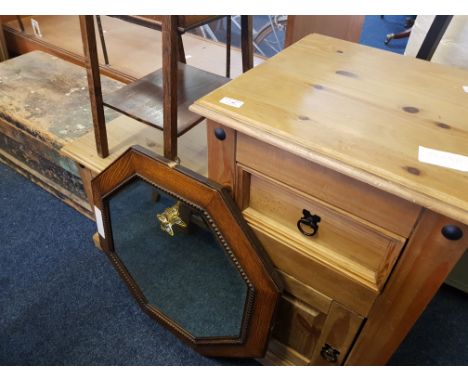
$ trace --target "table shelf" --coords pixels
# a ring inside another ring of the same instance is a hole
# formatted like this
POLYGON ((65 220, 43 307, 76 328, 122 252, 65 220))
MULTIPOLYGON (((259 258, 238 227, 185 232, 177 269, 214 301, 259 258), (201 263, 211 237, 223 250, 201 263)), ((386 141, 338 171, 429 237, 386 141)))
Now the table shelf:
MULTIPOLYGON (((163 131, 163 76, 162 69, 158 69, 142 78, 111 93, 104 97, 104 105, 120 112, 141 122, 149 125, 163 131)), ((178 118, 177 125, 178 127, 177 136, 181 136, 191 128, 202 120, 202 117, 188 110, 189 107, 194 101, 228 82, 229 79, 194 67, 183 63, 178 63, 178 118)))

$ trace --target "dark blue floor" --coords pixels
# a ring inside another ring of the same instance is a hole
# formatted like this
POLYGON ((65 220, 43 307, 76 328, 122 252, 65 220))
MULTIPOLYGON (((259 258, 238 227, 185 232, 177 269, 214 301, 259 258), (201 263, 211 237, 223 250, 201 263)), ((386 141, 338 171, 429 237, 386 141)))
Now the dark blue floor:
POLYGON ((181 342, 142 312, 103 253, 95 248, 91 238, 96 229, 94 223, 81 215, 53 196, 0 163, 0 365, 207 365, 256 364, 250 360, 245 361, 209 359, 203 357, 181 342))
POLYGON ((360 39, 361 44, 377 48, 391 51, 396 53, 403 54, 407 44, 408 38, 399 39, 390 41, 388 45, 384 45, 385 38, 387 34, 401 32, 407 29, 405 26, 406 16, 394 15, 386 15, 383 19, 379 16, 366 16, 363 26, 360 39))
POLYGON ((389 363, 389 365, 411 365, 432 366, 455 365, 459 366, 468 365, 468 332, 467 328, 468 316, 468 294, 444 284, 421 316, 389 363))

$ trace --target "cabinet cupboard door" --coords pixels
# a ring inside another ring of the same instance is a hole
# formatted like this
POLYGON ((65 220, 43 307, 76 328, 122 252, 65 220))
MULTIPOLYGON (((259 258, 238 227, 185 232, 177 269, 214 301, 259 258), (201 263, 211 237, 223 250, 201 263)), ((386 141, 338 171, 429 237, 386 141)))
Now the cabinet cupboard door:
POLYGON ((269 348, 270 358, 274 357, 278 361, 274 362, 286 365, 342 365, 363 321, 362 317, 348 310, 336 302, 332 302, 328 313, 321 312, 289 295, 283 295, 280 301, 277 318, 269 348))
POLYGON ((339 365, 343 364, 353 342, 363 322, 364 318, 348 310, 334 301, 331 305, 329 312, 316 347, 310 360, 310 365, 339 365))
POLYGON ((273 336, 283 344, 297 352, 308 359, 312 354, 314 348, 315 348, 324 324, 326 316, 325 314, 288 295, 283 295, 280 301, 278 312, 278 318, 273 331, 273 336))

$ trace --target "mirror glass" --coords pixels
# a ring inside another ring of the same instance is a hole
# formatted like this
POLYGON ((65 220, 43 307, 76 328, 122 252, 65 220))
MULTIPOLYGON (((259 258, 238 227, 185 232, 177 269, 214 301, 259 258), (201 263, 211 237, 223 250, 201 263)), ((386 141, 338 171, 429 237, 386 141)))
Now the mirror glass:
POLYGON ((196 338, 217 337, 240 337, 248 290, 247 284, 205 220, 203 213, 153 186, 139 178, 136 178, 107 198, 114 251, 123 263, 150 304, 156 309, 196 338))

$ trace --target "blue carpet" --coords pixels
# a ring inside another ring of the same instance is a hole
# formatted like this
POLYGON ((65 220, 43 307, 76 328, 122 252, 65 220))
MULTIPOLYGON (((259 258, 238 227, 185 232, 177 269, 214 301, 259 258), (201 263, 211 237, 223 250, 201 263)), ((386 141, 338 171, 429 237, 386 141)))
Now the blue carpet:
POLYGON ((437 294, 423 313, 390 361, 388 365, 410 365, 429 366, 468 365, 468 332, 466 324, 468 320, 468 294, 447 285, 443 284, 437 294))
POLYGON ((378 16, 366 16, 361 34, 360 41, 361 44, 377 48, 391 51, 396 53, 403 54, 407 44, 408 38, 399 39, 390 41, 388 45, 384 45, 385 36, 390 33, 397 33, 408 29, 404 26, 407 16, 391 15, 390 16, 386 16, 382 19, 378 16))
POLYGON ((257 364, 251 360, 208 359, 198 354, 142 312, 104 254, 95 248, 91 238, 95 230, 95 224, 48 193, 0 163, 0 244, 0 365, 218 365, 257 364))

